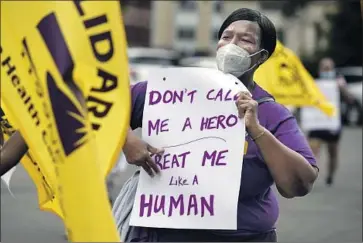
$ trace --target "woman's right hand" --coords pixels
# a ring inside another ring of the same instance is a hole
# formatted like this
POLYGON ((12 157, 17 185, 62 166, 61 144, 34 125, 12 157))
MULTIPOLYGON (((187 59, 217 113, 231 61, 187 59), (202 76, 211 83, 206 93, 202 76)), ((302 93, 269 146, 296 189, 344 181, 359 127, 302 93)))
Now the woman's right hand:
POLYGON ((128 133, 125 144, 123 148, 123 151, 125 155, 127 162, 132 165, 141 166, 149 175, 153 177, 155 173, 161 173, 158 167, 151 157, 152 155, 157 154, 162 155, 164 152, 164 150, 155 148, 145 142, 139 138, 130 130, 128 133))

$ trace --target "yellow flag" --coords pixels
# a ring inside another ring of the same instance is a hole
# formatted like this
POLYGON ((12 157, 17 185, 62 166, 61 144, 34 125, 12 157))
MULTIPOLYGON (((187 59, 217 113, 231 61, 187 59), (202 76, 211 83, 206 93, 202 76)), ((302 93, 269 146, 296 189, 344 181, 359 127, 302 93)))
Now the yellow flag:
MULTIPOLYGON (((48 211, 56 215, 61 218, 63 218, 58 199, 56 195, 55 189, 57 185, 56 182, 56 178, 54 173, 54 169, 50 170, 51 174, 47 174, 44 168, 47 169, 52 164, 46 163, 45 165, 36 161, 32 155, 32 151, 28 151, 26 155, 20 160, 24 168, 28 173, 30 177, 36 186, 37 190, 39 208, 44 211, 48 211)), ((16 130, 13 126, 8 117, 4 113, 7 109, 4 103, 1 103, 0 114, 1 114, 0 121, 1 130, 3 131, 5 141, 7 141, 10 137, 16 130)))
POLYGON ((1 44, 2 86, 1 95, 15 126, 19 129, 38 163, 53 163, 59 187, 57 193, 69 233, 69 238, 73 241, 119 241, 109 206, 106 193, 103 174, 111 168, 122 147, 129 123, 130 100, 124 32, 122 26, 119 2, 94 2, 88 1, 60 2, 15 2, 1 2, 1 21, 2 35, 1 44), (87 110, 83 107, 82 92, 86 99, 87 110))
MULTIPOLYGON (((88 105, 93 123, 94 130, 96 130, 96 139, 98 150, 103 156, 101 166, 102 174, 106 177, 113 166, 120 151, 120 147, 122 144, 122 139, 125 135, 126 130, 124 129, 128 124, 127 115, 128 107, 130 104, 129 99, 127 73, 123 71, 127 69, 127 61, 124 49, 126 48, 126 39, 122 27, 113 37, 118 41, 116 41, 122 48, 124 52, 118 53, 122 55, 121 62, 116 61, 103 63, 106 68, 110 70, 116 70, 114 74, 107 75, 111 80, 107 80, 103 83, 96 79, 90 79, 83 83, 78 83, 82 91, 89 99, 88 105), (116 76, 118 78, 117 83, 112 83, 116 76), (107 86, 107 82, 112 84, 107 86)), ((59 204, 56 195, 49 195, 50 192, 55 192, 55 175, 49 164, 43 164, 39 161, 35 163, 34 156, 29 155, 31 159, 25 158, 22 163, 36 185, 38 190, 39 204, 40 209, 53 212, 63 218, 58 205, 59 204), (43 174, 43 181, 35 179, 34 174, 39 174, 40 168, 43 174), (54 189, 45 191, 44 184, 48 184, 54 189), (43 199, 48 197, 48 201, 43 199)), ((107 13, 115 16, 109 21, 113 25, 117 26, 122 19, 118 12, 107 13)), ((92 6, 86 6, 89 13, 95 9, 101 9, 98 2, 97 4, 92 3, 92 6)), ((86 73, 95 73, 89 66, 83 66, 86 73)), ((25 51, 28 49, 28 42, 22 41, 25 51)), ((22 13, 23 17, 30 13, 22 13)), ((32 3, 32 8, 38 8, 32 3)), ((98 36, 93 34, 92 39, 98 36)), ((105 72, 101 73, 102 78, 102 74, 106 75, 105 72)), ((20 31, 24 31, 25 27, 20 31)), ((92 61, 88 59, 87 62, 92 61)))
POLYGON ((315 106, 331 117, 335 112, 335 108, 326 98, 315 83, 314 79, 305 68, 297 56, 289 49, 285 47, 278 41, 275 52, 273 54, 256 72, 254 78, 258 84, 274 96, 279 103, 286 105, 292 105, 300 107, 303 106, 315 106))

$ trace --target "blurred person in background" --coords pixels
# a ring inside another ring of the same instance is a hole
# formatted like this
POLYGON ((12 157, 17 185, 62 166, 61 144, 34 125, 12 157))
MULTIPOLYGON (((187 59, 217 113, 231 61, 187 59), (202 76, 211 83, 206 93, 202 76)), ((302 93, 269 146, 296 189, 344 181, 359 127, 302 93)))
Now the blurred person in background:
MULTIPOLYGON (((328 158, 328 170, 326 180, 326 185, 332 185, 334 180, 334 176, 336 172, 338 164, 339 150, 339 143, 342 131, 342 127, 339 127, 338 130, 313 130, 309 131, 308 136, 309 143, 311 147, 316 158, 318 158, 320 154, 322 144, 327 144, 328 158)), ((319 66, 319 79, 331 79, 336 81, 342 98, 346 100, 349 105, 353 102, 353 96, 349 92, 347 88, 347 84, 344 76, 340 75, 335 69, 335 64, 332 58, 327 57, 320 59, 319 66)))

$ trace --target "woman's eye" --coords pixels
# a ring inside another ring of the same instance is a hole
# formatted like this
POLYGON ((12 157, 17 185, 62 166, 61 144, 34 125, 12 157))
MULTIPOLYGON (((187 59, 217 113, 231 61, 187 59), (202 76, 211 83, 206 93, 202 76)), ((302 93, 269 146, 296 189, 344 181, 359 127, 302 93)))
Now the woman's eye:
POLYGON ((225 39, 229 39, 229 36, 222 36, 222 39, 227 40, 225 39))
POLYGON ((248 39, 242 39, 242 41, 250 43, 252 43, 252 41, 248 39))

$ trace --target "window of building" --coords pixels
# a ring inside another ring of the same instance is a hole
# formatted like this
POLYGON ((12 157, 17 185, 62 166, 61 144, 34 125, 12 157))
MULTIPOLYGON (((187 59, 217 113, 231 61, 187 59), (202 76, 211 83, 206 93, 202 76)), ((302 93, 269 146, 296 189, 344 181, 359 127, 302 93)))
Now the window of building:
POLYGON ((179 28, 177 32, 177 37, 180 39, 186 40, 190 40, 195 38, 195 30, 191 28, 179 28))
POLYGON ((146 9, 150 9, 151 7, 151 1, 139 0, 120 0, 121 6, 127 8, 129 6, 140 8, 146 9))
POLYGON ((223 1, 214 1, 214 11, 218 13, 222 13, 223 11, 223 1))
POLYGON ((180 1, 179 0, 180 8, 183 10, 192 11, 190 10, 195 10, 197 7, 197 2, 195 1, 187 0, 183 1, 184 0, 180 1))
POLYGON ((283 1, 260 1, 260 7, 265 10, 281 10, 283 6, 286 3, 283 1))

